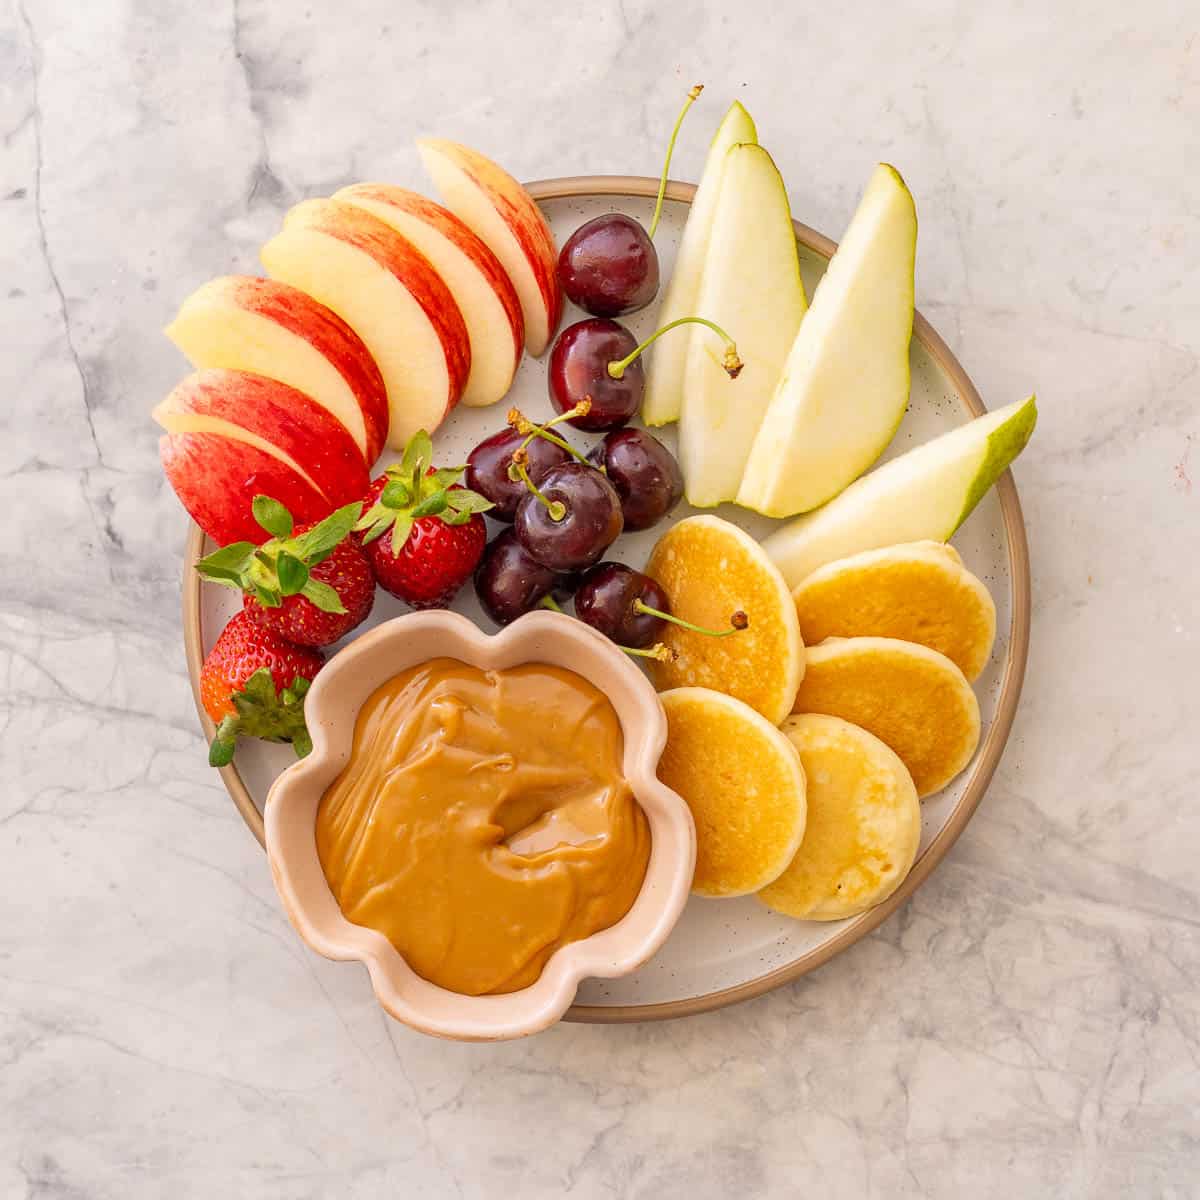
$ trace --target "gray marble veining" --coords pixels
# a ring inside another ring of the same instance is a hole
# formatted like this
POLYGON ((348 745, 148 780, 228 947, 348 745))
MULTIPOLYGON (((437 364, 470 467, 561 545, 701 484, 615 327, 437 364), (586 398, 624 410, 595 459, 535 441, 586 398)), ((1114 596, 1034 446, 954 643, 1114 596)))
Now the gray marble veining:
POLYGON ((26 1198, 491 1196, 722 1197, 734 1195, 1188 1197, 1200 1178, 1200 888, 1197 884, 1200 495, 1200 19, 1184 2, 985 6, 945 0, 895 5, 541 4, 529 0, 170 4, 105 0, 0 0, 0 755, 0 1197, 26 1198), (960 843, 912 902, 872 937, 801 983, 739 1008, 664 1026, 560 1028, 525 1043, 487 1047, 434 1043, 383 1019, 360 972, 307 954, 282 917, 260 852, 207 769, 188 693, 177 615, 182 515, 160 476, 148 409, 181 375, 181 360, 158 331, 183 296, 212 273, 255 269, 256 249, 291 202, 365 176, 421 186, 411 135, 433 131, 493 150, 521 176, 654 170, 683 86, 709 85, 672 173, 696 178, 705 125, 731 95, 745 98, 788 182, 797 217, 836 236, 872 163, 884 157, 902 167, 920 207, 919 301, 994 405, 1038 389, 1043 423, 1017 471, 1036 565, 1034 642, 1023 709, 991 793, 960 843))

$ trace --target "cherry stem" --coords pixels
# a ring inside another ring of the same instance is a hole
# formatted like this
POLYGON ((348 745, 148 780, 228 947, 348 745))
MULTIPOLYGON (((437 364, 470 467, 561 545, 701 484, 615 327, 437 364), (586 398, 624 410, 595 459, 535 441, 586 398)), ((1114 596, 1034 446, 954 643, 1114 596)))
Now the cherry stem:
POLYGON ((639 613, 654 616, 696 633, 717 638, 723 638, 748 628, 749 618, 743 610, 737 610, 730 617, 730 628, 722 631, 708 629, 663 611, 650 607, 639 598, 634 601, 634 610, 639 613))
POLYGON ((516 468, 518 475, 528 489, 546 508, 551 519, 556 522, 562 521, 566 515, 566 507, 561 501, 551 500, 544 495, 533 482, 525 466, 526 457, 522 447, 513 453, 512 460, 512 465, 516 468))
POLYGON ((626 358, 609 362, 607 366, 607 372, 610 377, 617 380, 622 379, 626 368, 645 350, 664 334, 684 324, 695 323, 705 326, 720 336, 727 345, 722 365, 731 378, 736 378, 744 365, 738 354, 734 341, 724 330, 713 322, 704 318, 688 316, 676 319, 661 328, 640 344, 626 358))
POLYGON ((553 611, 560 613, 564 612, 563 608, 557 603, 552 594, 546 594, 539 603, 537 607, 553 611))
POLYGON ((662 643, 658 643, 653 646, 645 649, 623 646, 618 648, 632 656, 650 659, 661 662, 674 662, 678 656, 676 652, 662 643))
POLYGON ((591 405, 590 398, 586 398, 572 409, 549 422, 540 426, 528 419, 516 408, 510 409, 507 418, 508 424, 518 433, 527 435, 519 448, 524 451, 535 437, 540 437, 562 448, 578 461, 587 464, 587 459, 566 441, 558 435, 549 431, 551 426, 570 417, 586 415, 590 411, 591 405))
POLYGON ((669 140, 666 156, 662 170, 653 217, 647 234, 652 240, 657 229, 660 219, 664 200, 669 168, 679 130, 688 111, 703 90, 703 84, 697 84, 691 88, 676 121, 669 140))

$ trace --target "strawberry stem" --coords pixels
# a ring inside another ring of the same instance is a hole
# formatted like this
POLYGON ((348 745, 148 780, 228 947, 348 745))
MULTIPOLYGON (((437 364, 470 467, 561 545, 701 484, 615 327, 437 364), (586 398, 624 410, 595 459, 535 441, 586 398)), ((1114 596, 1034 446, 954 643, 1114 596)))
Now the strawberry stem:
POLYGON ((692 87, 677 118, 671 134, 661 174, 654 212, 647 235, 652 239, 660 221, 670 164, 677 137, 684 119, 691 106, 703 91, 703 84, 697 84, 692 87))
POLYGON ((641 343, 625 358, 607 363, 607 372, 611 378, 618 380, 622 379, 626 368, 645 350, 664 334, 684 324, 693 323, 703 325, 716 333, 724 340, 726 347, 722 365, 731 378, 736 378, 741 371, 744 365, 738 354, 734 341, 721 327, 709 320, 701 317, 687 316, 675 320, 662 327, 641 343))

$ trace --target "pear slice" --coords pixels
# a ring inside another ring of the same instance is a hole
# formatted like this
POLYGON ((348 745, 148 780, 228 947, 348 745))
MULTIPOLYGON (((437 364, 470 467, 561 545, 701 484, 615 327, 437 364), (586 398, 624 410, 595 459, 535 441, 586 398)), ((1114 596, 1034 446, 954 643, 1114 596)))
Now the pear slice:
POLYGON ((964 521, 990 487, 1027 444, 1037 420, 1036 398, 1032 397, 973 420, 890 461, 857 481, 823 508, 792 521, 764 541, 763 546, 792 589, 820 566, 864 551, 925 539, 946 541, 964 521))
MULTIPOLYGON (((701 315, 696 307, 721 179, 728 149, 736 143, 757 143, 756 127, 749 113, 736 100, 726 113, 711 143, 699 184, 691 205, 671 276, 665 291, 658 319, 659 328, 684 316, 701 315)), ((666 337, 655 346, 650 363, 641 415, 646 426, 659 426, 678 420, 681 410, 688 337, 666 337)))
POLYGON ((838 494, 876 460, 892 438, 906 410, 910 386, 909 346, 914 315, 914 271, 917 219, 911 195, 896 169, 884 164, 876 168, 841 243, 814 294, 813 303, 787 359, 783 377, 760 426, 737 496, 737 503, 770 516, 790 516, 816 508, 838 494))
POLYGON ((717 323, 734 339, 745 366, 735 380, 722 367, 723 345, 712 332, 698 325, 688 338, 679 439, 680 458, 688 501, 696 507, 712 507, 735 497, 758 425, 767 408, 807 305, 784 182, 768 153, 757 144, 735 144, 726 153, 701 285, 696 301, 696 314, 717 323))

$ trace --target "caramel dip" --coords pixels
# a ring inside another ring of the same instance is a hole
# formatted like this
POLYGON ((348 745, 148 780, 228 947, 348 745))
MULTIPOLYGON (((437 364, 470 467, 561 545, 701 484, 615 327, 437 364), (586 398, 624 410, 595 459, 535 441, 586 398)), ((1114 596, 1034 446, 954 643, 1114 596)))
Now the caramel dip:
POLYGON ((404 671, 373 692, 358 714, 349 764, 321 798, 316 821, 317 850, 324 873, 346 919, 382 932, 417 974, 438 986, 469 995, 515 991, 534 982, 555 949, 613 925, 630 909, 642 885, 651 848, 648 822, 621 772, 623 739, 616 710, 602 693, 575 673, 541 663, 486 671, 449 658, 438 658, 404 671))

